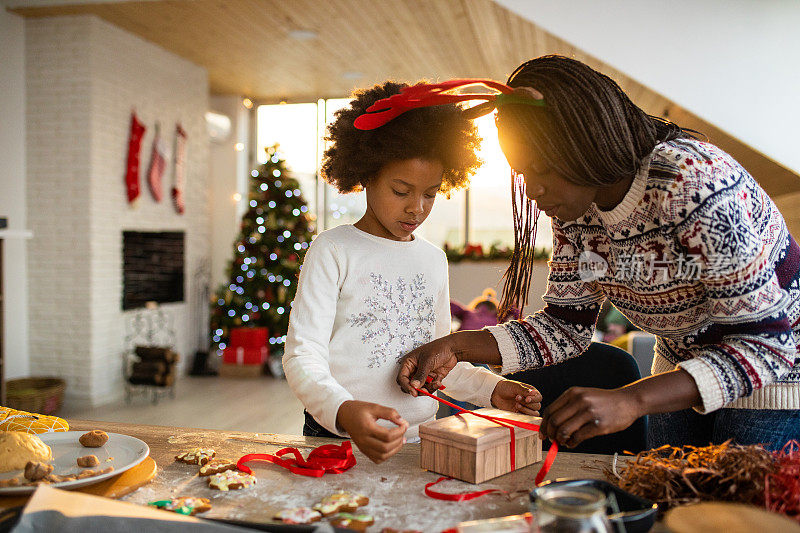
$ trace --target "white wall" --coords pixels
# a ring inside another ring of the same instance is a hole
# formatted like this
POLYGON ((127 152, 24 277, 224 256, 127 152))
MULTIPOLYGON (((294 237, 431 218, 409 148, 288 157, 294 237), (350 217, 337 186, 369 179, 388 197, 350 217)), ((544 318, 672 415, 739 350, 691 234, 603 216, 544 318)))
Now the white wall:
POLYGON ((611 65, 796 172, 800 172, 800 137, 795 126, 800 122, 800 2, 783 0, 674 0, 670 3, 635 0, 573 0, 569 2, 554 2, 550 0, 494 0, 588 53, 611 65))
POLYGON ((208 82, 206 70, 91 15, 26 20, 28 159, 28 207, 30 223, 35 235, 29 247, 30 304, 31 364, 36 373, 49 373, 67 378, 68 401, 92 405, 101 404, 122 394, 121 357, 128 323, 133 312, 121 311, 122 273, 122 230, 185 231, 185 302, 163 305, 171 318, 184 366, 198 347, 203 326, 197 311, 206 305, 196 285, 198 267, 210 261, 210 214, 207 184, 208 168, 208 145, 203 116, 208 106, 208 82), (131 109, 147 127, 140 154, 140 198, 135 207, 128 206, 124 179, 131 109), (164 198, 157 204, 151 196, 145 175, 157 120, 171 157, 162 185, 164 198), (188 134, 184 216, 176 213, 171 198, 175 126, 179 121, 188 134))
POLYGON ((0 8, 0 216, 8 218, 8 230, 3 238, 3 272, 4 308, 4 325, 2 335, 5 360, 5 375, 7 379, 27 376, 29 372, 28 353, 28 320, 26 250, 27 242, 21 235, 26 229, 25 179, 25 56, 24 19, 0 8))
POLYGON ((247 203, 250 170, 247 157, 248 134, 250 130, 250 112, 242 104, 242 96, 211 96, 210 101, 210 110, 228 116, 231 120, 231 132, 229 138, 218 142, 211 142, 209 152, 209 188, 211 199, 212 221, 211 240, 214 245, 211 251, 211 287, 213 292, 220 284, 228 281, 226 270, 233 255, 233 245, 239 232, 243 207, 247 203), (234 146, 241 142, 246 148, 241 151, 235 151, 234 146), (237 191, 243 198, 238 203, 232 198, 237 191))

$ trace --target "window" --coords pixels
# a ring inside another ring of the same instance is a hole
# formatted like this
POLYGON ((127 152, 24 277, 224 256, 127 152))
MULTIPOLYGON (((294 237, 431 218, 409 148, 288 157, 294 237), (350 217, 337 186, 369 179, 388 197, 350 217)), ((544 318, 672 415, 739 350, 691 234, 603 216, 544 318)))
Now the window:
MULTIPOLYGON (((325 194, 323 228, 326 229, 343 224, 352 224, 359 220, 363 215, 366 209, 366 201, 364 192, 344 194, 340 194, 337 190, 320 179, 325 194)), ((333 123, 335 112, 349 105, 350 98, 335 99, 320 100, 318 104, 320 111, 319 115, 322 120, 318 125, 320 144, 318 167, 321 163, 323 153, 330 143, 324 141, 328 124, 333 123)))
POLYGON ((282 157, 286 162, 287 167, 293 171, 293 176, 300 182, 301 190, 312 214, 317 212, 317 195, 315 191, 317 182, 317 104, 311 103, 302 104, 264 105, 257 107, 257 126, 256 141, 258 163, 266 163, 266 148, 278 144, 282 157))
MULTIPOLYGON (((293 170, 311 210, 317 218, 319 231, 347 223, 353 223, 363 216, 366 206, 364 192, 341 195, 317 176, 325 145, 324 136, 328 124, 333 120, 335 112, 348 104, 349 99, 326 99, 315 103, 264 105, 257 107, 257 145, 260 163, 264 161, 266 147, 277 143, 288 167, 293 170)), ((479 157, 485 162, 473 178, 469 191, 454 191, 449 199, 439 194, 431 214, 416 233, 437 245, 459 246, 466 242, 483 244, 485 248, 496 242, 513 247, 510 170, 500 149, 493 115, 478 118, 476 124, 483 139, 479 157)), ((552 236, 548 217, 541 214, 536 242, 537 247, 551 248, 552 236)))

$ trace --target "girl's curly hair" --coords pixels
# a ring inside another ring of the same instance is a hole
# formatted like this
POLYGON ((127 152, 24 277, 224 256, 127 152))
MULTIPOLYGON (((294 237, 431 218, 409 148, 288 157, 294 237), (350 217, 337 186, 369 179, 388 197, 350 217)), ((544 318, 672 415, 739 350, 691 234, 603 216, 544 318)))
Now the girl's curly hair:
POLYGON ((399 93, 407 84, 389 81, 355 92, 351 105, 336 112, 334 122, 330 125, 326 139, 333 144, 325 151, 321 171, 323 178, 342 193, 357 191, 374 178, 385 164, 394 161, 418 158, 440 162, 444 168, 441 192, 446 193, 452 189, 464 187, 481 162, 475 153, 480 143, 476 128, 463 114, 459 108, 452 104, 413 109, 402 114, 382 126, 372 130, 357 130, 354 125, 354 120, 376 101, 399 93))

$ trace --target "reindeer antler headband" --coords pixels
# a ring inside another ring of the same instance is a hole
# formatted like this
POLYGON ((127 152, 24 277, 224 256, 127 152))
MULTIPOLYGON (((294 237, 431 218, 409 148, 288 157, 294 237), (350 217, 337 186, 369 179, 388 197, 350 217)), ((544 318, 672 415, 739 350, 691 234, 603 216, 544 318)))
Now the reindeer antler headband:
POLYGON ((510 104, 519 104, 537 106, 545 106, 543 96, 537 91, 528 87, 512 88, 497 81, 486 79, 455 79, 435 84, 421 84, 403 88, 400 93, 377 101, 368 108, 365 113, 356 118, 354 124, 357 129, 368 130, 378 128, 400 115, 412 109, 472 100, 486 100, 482 103, 464 111, 469 118, 476 118, 490 112, 501 105, 510 104), (480 85, 497 92, 467 93, 460 93, 456 91, 475 85, 480 85))

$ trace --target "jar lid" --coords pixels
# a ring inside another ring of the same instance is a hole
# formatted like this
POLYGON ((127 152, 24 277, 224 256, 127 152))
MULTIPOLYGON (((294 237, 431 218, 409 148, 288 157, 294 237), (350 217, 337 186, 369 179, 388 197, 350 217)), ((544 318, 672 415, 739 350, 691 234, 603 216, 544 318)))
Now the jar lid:
POLYGON ((591 487, 564 487, 546 485, 533 490, 534 504, 541 509, 555 515, 566 516, 590 516, 600 512, 605 513, 606 497, 602 492, 591 487))

